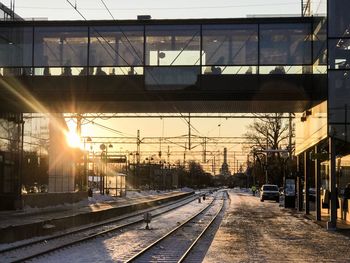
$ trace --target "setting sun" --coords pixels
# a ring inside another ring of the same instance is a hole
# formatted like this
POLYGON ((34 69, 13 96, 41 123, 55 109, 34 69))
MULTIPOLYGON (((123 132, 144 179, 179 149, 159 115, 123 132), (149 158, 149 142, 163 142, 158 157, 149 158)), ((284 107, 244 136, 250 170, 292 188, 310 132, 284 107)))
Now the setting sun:
POLYGON ((71 131, 66 134, 66 138, 69 146, 75 148, 77 148, 81 147, 81 143, 80 138, 77 134, 77 133, 71 131))

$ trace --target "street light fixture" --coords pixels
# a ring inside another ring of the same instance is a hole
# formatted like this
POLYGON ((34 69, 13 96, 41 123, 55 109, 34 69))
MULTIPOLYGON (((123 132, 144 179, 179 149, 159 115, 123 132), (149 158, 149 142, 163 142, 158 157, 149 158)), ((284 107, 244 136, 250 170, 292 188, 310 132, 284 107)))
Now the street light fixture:
POLYGON ((113 145, 111 144, 109 144, 107 148, 105 144, 101 144, 100 146, 101 152, 101 164, 103 168, 103 163, 104 161, 105 165, 104 169, 101 169, 100 178, 100 193, 103 194, 105 193, 105 183, 107 183, 105 179, 107 175, 108 161, 108 148, 113 148, 113 145))
POLYGON ((89 151, 87 150, 86 152, 86 143, 91 143, 92 141, 91 137, 88 136, 83 138, 83 144, 84 168, 84 179, 82 180, 83 182, 83 187, 86 188, 84 187, 88 188, 88 178, 87 167, 87 163, 89 155, 89 151))

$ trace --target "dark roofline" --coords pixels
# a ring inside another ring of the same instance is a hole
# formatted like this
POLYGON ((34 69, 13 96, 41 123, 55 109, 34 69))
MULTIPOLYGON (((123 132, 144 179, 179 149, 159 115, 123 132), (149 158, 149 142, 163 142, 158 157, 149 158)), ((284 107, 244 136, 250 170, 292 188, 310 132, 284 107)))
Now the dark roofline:
POLYGON ((199 24, 246 24, 279 23, 310 23, 315 19, 312 17, 275 17, 263 18, 259 17, 257 18, 219 18, 209 19, 205 18, 199 19, 161 19, 139 20, 91 20, 84 21, 84 20, 54 20, 48 21, 1 21, 0 26, 18 25, 31 26, 98 26, 126 25, 177 25, 186 24, 190 25, 199 24))

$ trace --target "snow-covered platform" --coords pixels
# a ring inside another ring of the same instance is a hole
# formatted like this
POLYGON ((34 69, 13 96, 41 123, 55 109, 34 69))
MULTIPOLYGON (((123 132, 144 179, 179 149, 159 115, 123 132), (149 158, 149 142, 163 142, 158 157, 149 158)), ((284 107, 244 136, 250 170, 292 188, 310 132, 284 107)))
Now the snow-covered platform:
POLYGON ((182 191, 181 190, 164 192, 151 191, 127 193, 126 197, 113 198, 108 196, 102 196, 96 193, 88 200, 74 204, 43 208, 31 208, 18 211, 10 211, 0 212, 0 243, 6 243, 33 237, 50 234, 57 231, 63 230, 68 228, 96 222, 112 218, 120 215, 150 207, 155 205, 182 198, 194 193, 186 189, 182 191))
POLYGON ((305 217, 303 213, 299 213, 295 210, 288 209, 281 207, 274 201, 270 201, 260 202, 259 196, 253 196, 248 192, 228 190, 231 202, 208 250, 202 262, 206 263, 217 262, 225 263, 244 262, 299 262, 350 262, 350 252, 349 248, 350 242, 350 233, 345 231, 326 231, 325 227, 321 227, 305 217))

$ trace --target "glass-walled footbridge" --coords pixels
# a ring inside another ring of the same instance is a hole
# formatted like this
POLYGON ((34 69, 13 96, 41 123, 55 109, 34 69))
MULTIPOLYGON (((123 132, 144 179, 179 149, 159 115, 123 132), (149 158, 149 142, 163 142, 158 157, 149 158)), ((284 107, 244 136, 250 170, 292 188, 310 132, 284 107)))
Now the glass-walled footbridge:
POLYGON ((45 110, 63 112, 72 111, 103 112, 225 112, 302 111, 327 98, 326 60, 325 53, 326 45, 320 29, 320 19, 309 18, 274 18, 175 20, 97 21, 25 21, 0 23, 0 63, 1 83, 0 110, 5 112, 12 111, 28 112, 43 111, 33 106, 33 100, 42 104, 45 110))

